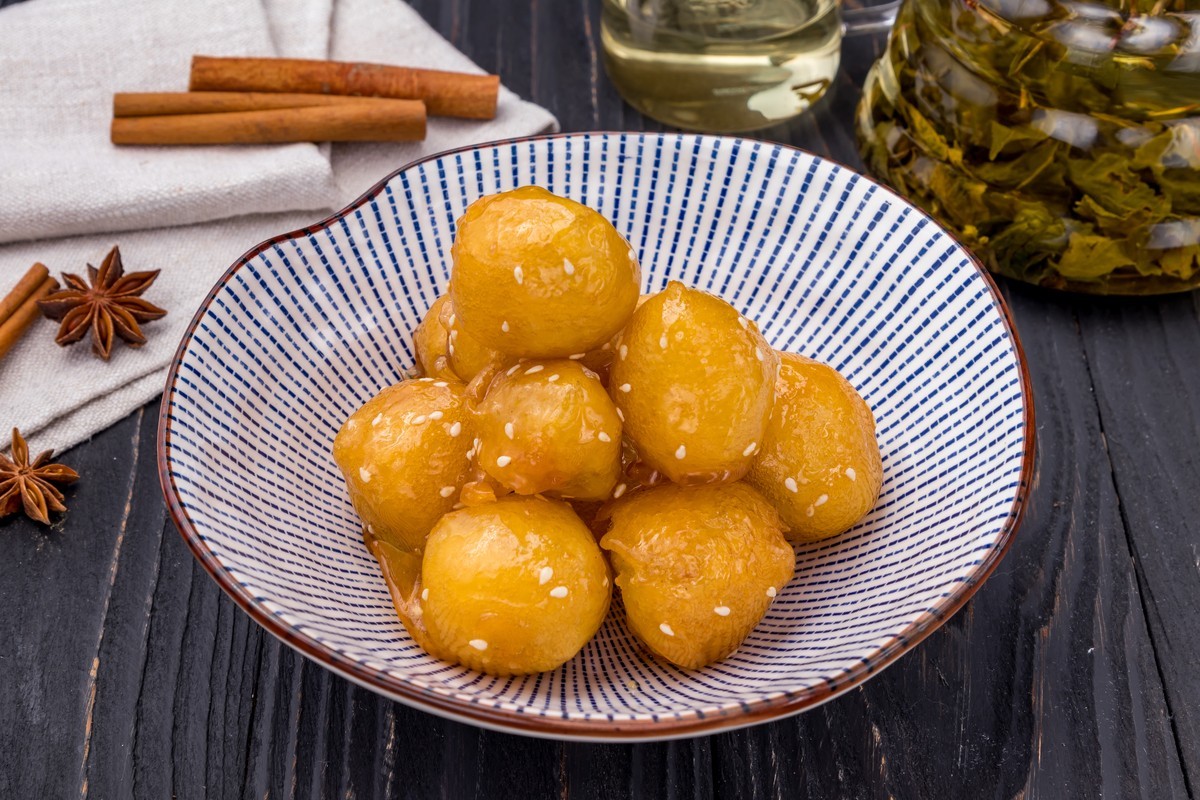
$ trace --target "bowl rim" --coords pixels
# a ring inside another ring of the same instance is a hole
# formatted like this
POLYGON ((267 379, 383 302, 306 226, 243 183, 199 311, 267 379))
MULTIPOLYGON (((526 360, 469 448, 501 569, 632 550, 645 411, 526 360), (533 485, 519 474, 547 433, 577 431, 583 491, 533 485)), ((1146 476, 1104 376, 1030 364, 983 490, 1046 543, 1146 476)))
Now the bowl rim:
POLYGON ((307 226, 271 237, 249 249, 227 269, 208 292, 186 328, 170 364, 157 424, 157 464, 159 481, 171 519, 199 563, 224 592, 267 632, 309 659, 356 684, 426 712, 492 730, 543 738, 602 742, 663 740, 718 733, 780 719, 814 708, 866 682, 916 646, 964 606, 990 576, 1007 553, 1023 520, 1032 483, 1036 456, 1036 431, 1031 376, 1009 306, 993 277, 956 235, 889 187, 840 162, 791 145, 730 136, 670 132, 590 131, 545 134, 483 142, 433 153, 407 163, 385 176, 345 207, 307 226), (182 358, 212 301, 237 271, 273 245, 326 228, 376 197, 397 175, 424 163, 495 146, 605 136, 628 136, 646 139, 704 138, 793 151, 826 162, 876 186, 931 222, 958 244, 984 282, 998 308, 1018 363, 1025 437, 1017 491, 998 540, 973 575, 884 644, 870 659, 861 661, 837 677, 808 688, 710 713, 694 709, 676 716, 626 720, 573 719, 526 715, 517 710, 495 709, 412 685, 348 657, 290 626, 260 604, 208 548, 184 507, 168 465, 171 413, 182 358))

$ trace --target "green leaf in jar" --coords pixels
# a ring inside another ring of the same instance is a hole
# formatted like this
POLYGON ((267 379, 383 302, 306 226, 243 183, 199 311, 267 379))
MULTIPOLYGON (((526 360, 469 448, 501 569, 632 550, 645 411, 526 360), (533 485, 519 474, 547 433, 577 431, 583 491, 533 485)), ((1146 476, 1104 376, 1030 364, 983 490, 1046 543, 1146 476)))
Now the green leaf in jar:
POLYGON ((1058 264, 1058 272, 1065 278, 1077 280, 1095 280, 1123 267, 1135 266, 1136 262, 1125 253, 1119 244, 1108 237, 1092 233, 1075 232, 1070 235, 1067 248, 1060 258, 1058 264))
POLYGON ((1043 142, 1049 137, 1045 132, 1030 126, 1011 127, 1003 125, 993 120, 990 124, 990 142, 989 159, 994 160, 1010 145, 1025 145, 1031 142, 1043 142))
POLYGON ((1200 245, 1191 245, 1191 246, 1164 251, 1159 260, 1163 273, 1185 280, 1192 278, 1200 269, 1200 245))
POLYGON ((1103 152, 1090 159, 1076 158, 1068 160, 1068 172, 1071 182, 1098 205, 1115 214, 1128 214, 1138 211, 1147 211, 1156 216, 1162 216, 1169 212, 1170 202, 1159 196, 1155 189, 1142 180, 1130 167, 1128 159, 1117 153, 1103 152))

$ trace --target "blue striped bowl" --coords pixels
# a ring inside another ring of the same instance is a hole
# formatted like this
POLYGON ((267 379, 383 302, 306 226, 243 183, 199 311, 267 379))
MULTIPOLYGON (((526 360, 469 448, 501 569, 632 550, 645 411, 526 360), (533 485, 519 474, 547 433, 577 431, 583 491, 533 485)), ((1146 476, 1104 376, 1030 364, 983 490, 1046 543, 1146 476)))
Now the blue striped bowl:
POLYGON ((526 734, 586 739, 668 738, 737 727, 805 710, 860 683, 916 644, 965 602, 1001 559, 1019 522, 1033 464, 1032 404, 1021 353, 1003 301, 973 257, 919 210, 877 184, 833 163, 787 147, 732 138, 663 134, 571 134, 485 145, 427 158, 391 175, 349 208, 307 229, 275 237, 249 251, 215 285, 184 336, 169 376, 160 421, 160 471, 171 513, 195 555, 226 592, 271 633, 331 670, 398 700, 455 719, 526 734), (672 278, 720 294, 760 324, 772 344, 829 362, 849 378, 875 410, 886 475, 878 506, 860 525, 833 540, 798 548, 796 576, 736 654, 701 671, 682 671, 646 656, 624 626, 619 607, 578 657, 552 673, 503 680, 437 661, 414 644, 399 623, 329 451, 342 420, 413 364, 411 332, 447 283, 455 221, 475 198, 526 184, 537 184, 601 210, 632 243, 642 259, 645 290, 656 291, 672 278))

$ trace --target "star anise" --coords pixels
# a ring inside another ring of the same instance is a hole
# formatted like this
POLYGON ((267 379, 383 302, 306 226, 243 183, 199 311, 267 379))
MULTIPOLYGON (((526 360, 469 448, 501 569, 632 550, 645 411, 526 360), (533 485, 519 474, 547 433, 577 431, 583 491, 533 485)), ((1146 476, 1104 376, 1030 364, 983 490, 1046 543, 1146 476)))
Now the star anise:
POLYGON ((87 264, 89 283, 77 275, 64 273, 63 278, 67 288, 52 293, 38 303, 45 317, 62 322, 55 341, 63 347, 79 341, 91 330, 93 353, 107 360, 111 353, 115 334, 134 348, 146 343, 139 324, 162 318, 167 312, 140 297, 151 285, 159 274, 158 270, 124 274, 119 248, 114 246, 97 269, 87 264))
POLYGON ((12 459, 0 453, 0 519, 22 508, 28 517, 44 524, 49 524, 49 511, 66 511, 63 501, 64 496, 52 483, 73 483, 79 476, 75 471, 61 464, 50 463, 53 454, 52 450, 43 451, 31 464, 27 445, 16 427, 12 429, 12 459))

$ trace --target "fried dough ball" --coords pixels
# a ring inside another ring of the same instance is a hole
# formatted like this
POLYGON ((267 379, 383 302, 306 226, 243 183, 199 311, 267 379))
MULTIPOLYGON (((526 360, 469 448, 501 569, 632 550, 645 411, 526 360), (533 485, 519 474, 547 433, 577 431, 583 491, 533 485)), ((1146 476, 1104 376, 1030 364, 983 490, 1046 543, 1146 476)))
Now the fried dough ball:
POLYGON ((609 607, 611 588, 607 564, 590 531, 565 503, 544 498, 510 496, 489 504, 461 509, 445 515, 430 534, 418 576, 413 561, 379 547, 389 564, 385 566, 399 615, 415 640, 434 656, 494 675, 526 674, 554 669, 574 656, 597 631, 609 607))
POLYGON ((413 334, 413 341, 416 361, 422 372, 426 376, 441 380, 457 380, 458 376, 453 370, 450 362, 448 348, 448 332, 442 323, 440 316, 448 299, 444 294, 434 302, 413 334))
POLYGON ((451 509, 463 484, 472 472, 468 453, 475 426, 460 383, 423 378, 401 382, 385 389, 355 412, 343 425, 334 440, 333 457, 345 477, 351 501, 369 533, 401 549, 421 550, 427 535, 440 516, 451 509))
POLYGON ((539 187, 529 186, 475 200, 460 220, 452 249, 454 268, 449 291, 465 332, 509 355, 528 358, 566 357, 602 346, 625 324, 637 301, 640 278, 638 262, 628 243, 601 214, 572 200, 556 196, 539 187))
POLYGON ((761 448, 747 479, 775 505, 788 529, 788 537, 795 541, 817 541, 845 531, 861 519, 875 504, 882 484, 882 461, 875 435, 875 422, 870 408, 849 382, 833 368, 799 355, 781 352, 781 367, 777 383, 775 405, 761 448))
POLYGON ((766 500, 748 485, 740 483, 698 486, 665 485, 642 490, 612 504, 610 530, 601 538, 601 546, 610 553, 631 630, 652 652, 683 668, 696 669, 728 656, 736 650, 765 613, 775 595, 793 577, 795 554, 783 536, 778 515, 766 500))
POLYGON ((477 409, 476 424, 479 438, 478 461, 486 473, 506 487, 521 495, 545 493, 566 498, 589 500, 607 499, 621 472, 622 425, 613 404, 596 375, 575 361, 564 360, 524 361, 497 376, 477 409))
POLYGON ((732 482, 745 474, 759 449, 772 406, 778 357, 754 326, 721 298, 671 282, 664 291, 647 300, 636 312, 621 335, 609 380, 609 391, 622 414, 627 435, 633 439, 642 460, 677 483, 732 482))

